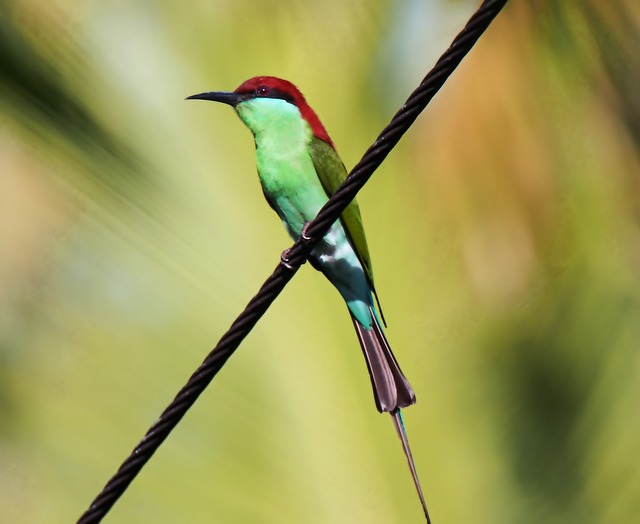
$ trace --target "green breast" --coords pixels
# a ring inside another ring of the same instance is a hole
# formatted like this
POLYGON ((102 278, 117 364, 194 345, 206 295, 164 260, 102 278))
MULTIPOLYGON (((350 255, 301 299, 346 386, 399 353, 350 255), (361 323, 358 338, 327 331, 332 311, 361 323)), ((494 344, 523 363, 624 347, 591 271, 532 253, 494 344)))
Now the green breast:
POLYGON ((258 172, 264 193, 271 206, 276 210, 293 238, 298 238, 305 223, 313 219, 327 199, 326 194, 318 179, 310 153, 311 129, 295 106, 281 99, 258 98, 239 104, 236 109, 240 117, 255 136, 258 172))
MULTIPOLYGON (((277 212, 294 239, 298 237, 304 224, 313 219, 324 204, 346 177, 346 170, 336 152, 329 144, 313 136, 311 128, 295 106, 281 99, 255 98, 237 105, 236 110, 240 118, 254 134, 256 145, 258 170, 264 193, 270 204, 277 212)), ((341 216, 342 224, 366 273, 373 290, 373 273, 359 208, 354 199, 341 216)))

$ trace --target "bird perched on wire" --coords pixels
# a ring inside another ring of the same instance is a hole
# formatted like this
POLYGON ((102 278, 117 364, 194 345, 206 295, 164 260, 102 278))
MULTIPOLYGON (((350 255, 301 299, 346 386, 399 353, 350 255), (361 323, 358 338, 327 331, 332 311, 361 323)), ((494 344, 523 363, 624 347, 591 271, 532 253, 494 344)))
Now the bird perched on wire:
MULTIPOLYGON (((322 207, 345 179, 347 173, 330 137, 316 114, 296 87, 288 81, 268 76, 258 76, 245 81, 234 92, 204 92, 187 98, 221 102, 232 106, 240 118, 253 134, 255 140, 258 174, 266 200, 279 216, 288 232, 294 240, 305 233, 305 226, 314 219, 322 207)), ((430 521, 408 442, 406 431, 400 410, 415 403, 414 392, 395 359, 381 326, 381 317, 374 304, 374 296, 378 306, 371 263, 359 207, 355 200, 346 207, 341 216, 312 250, 309 257, 310 263, 330 280, 345 300, 367 363, 377 409, 391 414, 403 446, 427 521, 430 521)))

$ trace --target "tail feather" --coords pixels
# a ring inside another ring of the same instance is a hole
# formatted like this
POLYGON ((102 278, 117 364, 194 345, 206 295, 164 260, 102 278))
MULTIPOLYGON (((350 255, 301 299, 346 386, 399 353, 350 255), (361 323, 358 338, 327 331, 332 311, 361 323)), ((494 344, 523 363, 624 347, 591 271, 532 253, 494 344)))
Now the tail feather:
POLYGON ((403 408, 415 404, 416 398, 413 390, 407 379, 404 375, 390 347, 378 322, 377 318, 371 311, 374 319, 373 330, 376 334, 376 338, 382 346, 384 354, 394 379, 397 393, 397 399, 396 408, 403 408))
POLYGON ((371 306, 370 311, 373 322, 372 328, 366 329, 352 314, 352 318, 366 361, 370 376, 377 408, 381 412, 389 412, 392 418, 402 444, 403 448, 420 501, 426 518, 427 524, 431 523, 429 515, 412 456, 404 423, 400 409, 414 404, 416 400, 414 392, 399 366, 386 339, 379 322, 378 317, 371 306))
POLYGON ((370 307, 373 320, 373 325, 371 329, 367 329, 358 322, 352 315, 352 319, 367 363, 377 408, 381 412, 391 412, 397 409, 412 405, 416 401, 414 392, 399 366, 384 335, 375 312, 370 307))
POLYGON ((396 409, 390 413, 397 431, 402 443, 404 453, 405 453, 414 483, 420 500, 427 524, 431 524, 431 520, 428 511, 426 503, 421 487, 408 441, 408 438, 402 415, 400 409, 396 409))

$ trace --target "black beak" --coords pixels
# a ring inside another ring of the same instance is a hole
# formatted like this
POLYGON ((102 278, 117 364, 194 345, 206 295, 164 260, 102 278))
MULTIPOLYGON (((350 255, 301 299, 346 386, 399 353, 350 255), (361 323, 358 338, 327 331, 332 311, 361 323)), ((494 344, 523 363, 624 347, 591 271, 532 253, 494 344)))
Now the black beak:
POLYGON ((224 103, 230 105, 234 107, 245 99, 244 95, 241 95, 234 92, 205 92, 189 96, 185 99, 199 99, 219 102, 224 103))

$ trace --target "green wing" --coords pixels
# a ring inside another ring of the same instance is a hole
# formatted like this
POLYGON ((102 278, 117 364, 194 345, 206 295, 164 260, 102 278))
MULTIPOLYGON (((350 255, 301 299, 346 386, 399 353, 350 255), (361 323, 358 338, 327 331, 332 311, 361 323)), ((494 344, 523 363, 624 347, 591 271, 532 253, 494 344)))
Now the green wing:
MULTIPOLYGON (((322 140, 314 137, 311 144, 312 160, 317 173, 323 187, 328 196, 332 195, 344 181, 347 175, 346 169, 333 147, 322 140)), ((375 295, 373 274, 371 262, 363 226, 360 211, 357 203, 354 199, 343 212, 341 216, 342 224, 366 273, 372 289, 375 295)))

